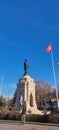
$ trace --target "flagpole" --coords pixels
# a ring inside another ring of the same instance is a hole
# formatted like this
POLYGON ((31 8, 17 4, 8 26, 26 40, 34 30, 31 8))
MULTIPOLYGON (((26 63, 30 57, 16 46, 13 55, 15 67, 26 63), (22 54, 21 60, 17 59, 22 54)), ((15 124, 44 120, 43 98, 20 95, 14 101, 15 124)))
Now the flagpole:
POLYGON ((56 76, 54 66, 54 61, 52 52, 51 50, 51 54, 52 66, 53 71, 54 79, 56 90, 56 94, 57 106, 59 109, 58 97, 58 93, 56 80, 56 76))

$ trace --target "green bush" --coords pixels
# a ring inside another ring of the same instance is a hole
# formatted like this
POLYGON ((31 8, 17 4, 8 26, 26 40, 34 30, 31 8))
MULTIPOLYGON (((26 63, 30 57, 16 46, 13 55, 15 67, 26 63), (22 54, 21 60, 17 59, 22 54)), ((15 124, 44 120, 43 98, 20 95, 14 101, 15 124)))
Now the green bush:
POLYGON ((2 100, 0 97, 0 106, 2 106, 3 105, 2 100))

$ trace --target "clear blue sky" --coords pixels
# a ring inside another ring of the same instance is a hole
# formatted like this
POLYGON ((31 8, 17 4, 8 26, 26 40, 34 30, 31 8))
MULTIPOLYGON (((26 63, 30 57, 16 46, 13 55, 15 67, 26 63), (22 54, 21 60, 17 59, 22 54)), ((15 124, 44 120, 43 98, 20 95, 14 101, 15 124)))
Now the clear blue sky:
POLYGON ((54 86, 54 81, 52 68, 51 57, 50 53, 47 53, 45 50, 46 45, 50 43, 52 43, 53 52, 54 60, 54 64, 56 75, 56 79, 58 86, 59 84, 59 67, 57 64, 57 63, 59 60, 59 0, 9 0, 11 1, 5 0, 0 0, 0 84, 1 82, 2 74, 4 78, 2 87, 3 85, 2 91, 3 95, 7 95, 8 91, 10 96, 13 94, 16 87, 16 83, 18 82, 18 79, 22 77, 24 72, 23 69, 23 65, 24 59, 27 59, 29 63, 29 75, 36 80, 44 80, 53 86, 54 86))

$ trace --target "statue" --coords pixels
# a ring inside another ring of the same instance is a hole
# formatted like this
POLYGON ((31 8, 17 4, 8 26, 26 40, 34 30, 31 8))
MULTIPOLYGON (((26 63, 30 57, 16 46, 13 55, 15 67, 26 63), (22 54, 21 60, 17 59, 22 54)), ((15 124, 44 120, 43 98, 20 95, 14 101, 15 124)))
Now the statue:
POLYGON ((25 72, 24 73, 25 75, 28 74, 28 63, 26 59, 25 58, 24 65, 24 70, 25 72))

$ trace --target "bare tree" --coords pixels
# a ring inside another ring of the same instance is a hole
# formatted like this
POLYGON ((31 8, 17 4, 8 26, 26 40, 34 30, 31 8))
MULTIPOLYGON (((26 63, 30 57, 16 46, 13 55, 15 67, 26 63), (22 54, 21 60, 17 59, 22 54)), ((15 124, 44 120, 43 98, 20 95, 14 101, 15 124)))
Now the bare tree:
POLYGON ((51 98, 51 85, 42 80, 38 80, 37 82, 36 80, 36 98, 37 104, 40 103, 41 105, 45 105, 47 101, 51 98))

